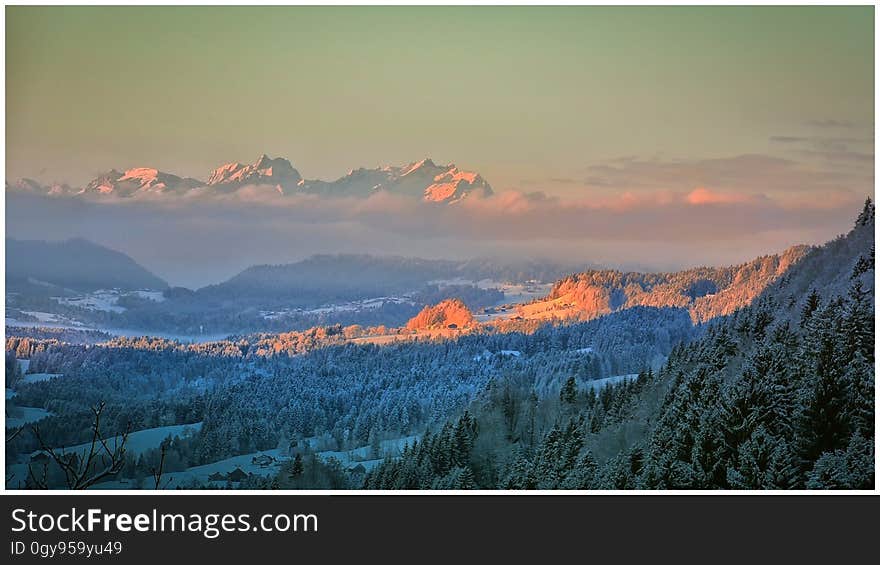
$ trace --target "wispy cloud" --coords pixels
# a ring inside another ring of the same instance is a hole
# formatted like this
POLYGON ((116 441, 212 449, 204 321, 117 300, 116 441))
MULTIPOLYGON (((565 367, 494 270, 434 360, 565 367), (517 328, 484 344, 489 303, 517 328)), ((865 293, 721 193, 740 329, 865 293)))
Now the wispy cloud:
MULTIPOLYGON (((521 240, 535 238, 614 240, 662 240, 672 242, 697 238, 706 241, 735 238, 742 234, 808 227, 829 227, 850 216, 860 198, 855 192, 836 190, 836 198, 775 197, 761 191, 745 191, 720 184, 691 184, 686 188, 631 190, 563 198, 538 191, 506 190, 484 198, 474 196, 452 205, 433 205, 414 198, 379 191, 367 198, 330 198, 313 195, 283 195, 267 186, 245 187, 233 193, 217 195, 194 192, 190 197, 170 198, 147 194, 140 198, 94 200, 92 204, 113 215, 117 210, 145 210, 163 217, 186 217, 192 225, 218 218, 236 218, 242 230, 277 230, 281 232, 294 225, 330 227, 339 225, 362 226, 373 230, 403 235, 409 240, 444 238, 460 240, 521 240)), ((638 186, 664 180, 673 173, 664 165, 633 162, 614 170, 622 184, 638 186)), ((713 176, 729 183, 741 180, 739 171, 735 174, 718 159, 705 166, 709 171, 725 173, 713 176)), ((748 159, 735 162, 763 166, 763 176, 773 178, 770 172, 783 165, 776 160, 748 159)), ((693 164, 670 166, 674 171, 693 170, 693 164)))
MULTIPOLYGON (((848 190, 853 191, 868 191, 872 185, 873 172, 865 169, 837 170, 808 163, 805 158, 795 159, 763 154, 744 154, 738 156, 696 160, 672 159, 631 160, 614 164, 606 163, 590 166, 584 182, 586 186, 596 188, 615 188, 623 190, 691 190, 700 186, 750 193, 762 193, 779 196, 783 193, 795 193, 848 190)), ((845 149, 834 152, 810 146, 810 151, 825 151, 823 155, 816 154, 810 156, 839 160, 844 158, 845 149)), ((799 140, 786 141, 796 151, 806 151, 799 140)), ((865 156, 855 153, 845 155, 854 160, 865 161, 865 156)))
POLYGON ((840 170, 839 165, 846 165, 850 177, 841 181, 852 181, 854 177, 860 177, 864 180, 872 181, 873 177, 874 149, 874 141, 872 137, 814 135, 816 136, 774 136, 770 137, 771 142, 784 145, 790 155, 797 156, 820 167, 830 166, 839 174, 840 170))
POLYGON ((811 127, 827 129, 851 129, 856 126, 853 122, 844 120, 828 119, 816 119, 807 121, 806 125, 811 127))
POLYGON ((808 140, 810 138, 791 136, 771 136, 769 141, 776 143, 798 143, 803 142, 808 140))
POLYGON ((847 230, 864 196, 873 192, 873 168, 867 153, 845 138, 806 138, 781 141, 792 158, 759 153, 709 159, 619 158, 587 166, 583 179, 559 177, 529 186, 538 190, 503 190, 488 198, 473 197, 452 205, 432 205, 415 198, 379 192, 367 198, 326 198, 313 195, 283 195, 270 186, 248 186, 228 195, 194 190, 190 195, 170 198, 155 194, 132 198, 39 198, 7 193, 7 234, 13 236, 35 238, 85 237, 131 253, 162 274, 191 284, 213 282, 253 263, 281 263, 317 253, 358 252, 443 257, 506 255, 553 257, 610 264, 623 260, 655 268, 737 262, 796 243, 819 243, 847 230), (551 190, 556 184, 572 181, 578 189, 559 196, 551 190))

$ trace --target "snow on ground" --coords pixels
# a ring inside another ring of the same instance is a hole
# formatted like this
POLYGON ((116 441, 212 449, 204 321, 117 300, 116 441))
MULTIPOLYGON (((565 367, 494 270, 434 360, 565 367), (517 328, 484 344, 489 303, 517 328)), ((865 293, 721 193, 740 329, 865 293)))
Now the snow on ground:
POLYGON ((62 376, 61 374, 45 373, 33 373, 29 374, 25 374, 22 380, 26 383, 33 383, 50 380, 51 379, 62 376))
POLYGON ((36 328, 45 327, 63 329, 72 329, 81 330, 94 328, 88 328, 80 322, 57 316, 56 317, 57 321, 21 321, 11 317, 7 317, 5 321, 6 325, 10 327, 29 328, 36 328))
POLYGON ((502 350, 496 353, 493 353, 487 350, 480 354, 473 357, 473 361, 478 361, 490 359, 495 356, 508 357, 518 357, 522 356, 522 352, 515 350, 502 350))
POLYGON ((386 457, 399 457, 405 445, 411 445, 417 441, 420 436, 414 435, 405 437, 389 440, 384 440, 380 442, 380 453, 378 458, 371 458, 372 454, 372 450, 370 446, 365 446, 345 451, 324 451, 317 453, 321 458, 325 460, 332 458, 336 459, 346 468, 354 467, 362 463, 368 470, 380 462, 386 457))
POLYGON ((120 313, 125 311, 124 307, 118 305, 119 298, 130 295, 136 296, 140 298, 157 302, 161 302, 166 299, 161 291, 140 290, 132 291, 124 291, 116 289, 103 289, 89 293, 72 297, 53 297, 59 304, 81 308, 94 311, 102 311, 120 313))
POLYGON ((162 302, 166 299, 162 291, 137 290, 132 292, 141 298, 158 302, 162 302))
POLYGON ((69 320, 57 323, 49 322, 25 322, 10 318, 6 318, 6 325, 10 327, 29 328, 47 327, 63 329, 88 330, 100 331, 114 336, 125 337, 140 337, 145 336, 162 338, 177 341, 181 343, 201 343, 225 340, 231 334, 225 333, 218 333, 182 334, 140 329, 116 328, 101 328, 86 326, 79 322, 69 320))
MULTIPOLYGON (((266 477, 271 476, 278 473, 281 462, 288 461, 289 457, 282 455, 278 449, 271 449, 237 456, 204 465, 189 468, 184 471, 174 472, 165 474, 163 479, 172 479, 171 485, 185 485, 194 481, 200 483, 209 483, 209 476, 216 473, 223 475, 240 468, 243 472, 266 477), (254 463, 253 459, 263 453, 275 459, 275 463, 264 467, 254 463)), ((225 484, 225 480, 217 483, 225 484)))
POLYGON ((638 374, 626 374, 624 375, 617 375, 595 380, 587 381, 584 384, 588 387, 592 388, 598 392, 600 390, 605 386, 609 384, 617 384, 621 382, 638 378, 638 374))
POLYGON ((550 283, 543 284, 539 283, 527 283, 525 284, 502 284, 499 288, 505 295, 505 299, 508 303, 519 304, 525 303, 535 299, 544 297, 549 293, 553 285, 550 283))
POLYGON ((300 315, 309 315, 318 316, 328 314, 347 312, 358 312, 378 309, 387 304, 413 304, 410 294, 405 294, 401 296, 387 296, 326 305, 321 307, 308 309, 298 308, 292 308, 280 310, 264 310, 260 312, 261 316, 267 320, 283 318, 284 316, 293 314, 300 315))
MULTIPOLYGON (((13 406, 7 406, 5 427, 8 429, 20 427, 40 420, 53 414, 42 408, 13 406)), ((8 396, 8 388, 7 390, 7 398, 8 396)))
POLYGON ((18 359, 19 366, 21 369, 22 373, 26 373, 29 369, 30 361, 29 359, 18 359))
POLYGON ((317 314, 317 315, 330 313, 345 312, 368 310, 378 309, 388 303, 397 304, 412 303, 411 298, 404 296, 387 296, 383 297, 373 298, 350 302, 341 303, 302 311, 306 314, 317 314))
MULTIPOLYGON (((158 448, 163 440, 170 436, 182 436, 190 430, 198 431, 203 423, 198 423, 151 428, 131 433, 126 444, 126 451, 136 457, 151 448, 158 448)), ((23 482, 27 476, 28 470, 28 463, 22 463, 12 464, 7 461, 6 470, 7 477, 13 477, 7 484, 13 488, 23 488, 23 482)), ((128 489, 134 486, 129 482, 124 480, 101 482, 96 488, 107 489, 128 489)), ((64 449, 64 452, 69 453, 76 451, 87 453, 90 447, 91 443, 85 443, 64 449)), ((119 441, 118 437, 108 439, 108 445, 112 448, 119 441)), ((10 419, 7 419, 7 427, 10 427, 10 419)), ((38 409, 25 409, 29 410, 40 410, 38 409)), ((46 415, 50 414, 43 410, 46 415)))
MULTIPOLYGON (((30 423, 35 422, 52 415, 52 413, 42 408, 17 406, 11 401, 17 394, 14 390, 6 388, 5 397, 7 401, 5 424, 5 428, 16 428, 30 423)), ((29 383, 38 382, 61 376, 57 374, 38 373, 24 375, 24 382, 29 383)), ((19 365, 24 372, 29 367, 29 360, 18 360, 19 365)))
POLYGON ((155 337, 177 341, 181 343, 203 343, 224 340, 230 335, 226 333, 218 334, 182 334, 139 329, 121 329, 103 328, 99 330, 115 336, 135 338, 144 336, 155 337))
POLYGON ((474 314, 475 319, 482 323, 489 322, 493 320, 511 318, 517 315, 517 306, 546 296, 552 288, 552 283, 542 283, 532 282, 520 284, 507 283, 489 279, 483 279, 479 281, 474 281, 469 279, 455 278, 429 281, 429 284, 435 284, 441 287, 456 285, 474 285, 484 290, 495 289, 500 290, 504 295, 504 299, 498 304, 484 308, 474 314))
POLYGON ((187 432, 195 433, 199 431, 202 425, 202 421, 190 424, 175 425, 153 428, 131 433, 126 444, 126 451, 135 455, 139 455, 151 448, 158 448, 165 438, 177 436, 184 436, 187 432))
MULTIPOLYGON (((191 424, 174 425, 152 428, 133 432, 129 434, 126 444, 126 452, 131 454, 136 457, 152 448, 158 448, 164 440, 170 436, 184 436, 188 431, 195 432, 200 430, 202 423, 199 422, 191 424)), ((88 452, 92 443, 88 442, 64 449, 67 453, 75 451, 88 452)), ((122 439, 119 435, 106 440, 111 447, 115 445, 122 439)))
MULTIPOLYGON (((266 477, 272 476, 278 473, 282 463, 292 460, 285 450, 271 449, 232 457, 204 465, 191 467, 183 471, 163 473, 163 483, 170 479, 169 488, 185 487, 193 482, 218 486, 227 486, 227 481, 210 481, 209 477, 217 473, 224 475, 240 468, 245 473, 266 477), (259 455, 268 455, 275 461, 265 467, 256 463, 252 460, 259 455)), ((366 446, 346 451, 322 451, 316 453, 322 460, 337 459, 346 470, 361 465, 368 471, 380 464, 386 457, 399 457, 405 445, 414 443, 421 436, 413 435, 401 438, 386 440, 380 442, 383 457, 371 459, 371 448, 366 446)), ((158 447, 164 439, 170 435, 182 435, 188 427, 197 430, 201 427, 201 423, 161 427, 131 433, 125 449, 136 456, 151 448, 158 447)), ((132 489, 136 486, 129 480, 104 481, 94 488, 100 489, 132 489)), ((26 477, 27 465, 23 463, 7 465, 7 475, 26 477)), ((86 443, 64 450, 69 453, 74 450, 87 451, 90 445, 86 443)), ((317 444, 317 438, 307 438, 305 441, 312 445, 317 444)), ((113 445, 113 438, 108 444, 113 445)))
POLYGON ((536 282, 518 283, 513 283, 503 282, 491 279, 484 279, 477 281, 461 278, 456 278, 452 279, 442 279, 429 281, 429 284, 434 284, 441 287, 449 286, 473 285, 484 290, 496 289, 501 291, 504 295, 504 302, 508 304, 515 304, 527 302, 545 296, 551 289, 554 283, 540 283, 536 282))
POLYGON ((37 318, 38 322, 43 323, 56 323, 61 322, 61 318, 54 314, 46 312, 36 311, 21 311, 25 314, 37 318))
POLYGON ((81 308, 86 310, 111 312, 120 313, 125 311, 125 308, 117 305, 120 294, 118 291, 106 290, 101 290, 84 295, 73 297, 53 297, 59 304, 81 308))
MULTIPOLYGON (((238 468, 245 473, 266 477, 272 476, 278 473, 282 464, 291 460, 286 450, 270 449, 236 456, 199 466, 191 467, 183 471, 164 473, 163 481, 170 479, 169 488, 187 485, 193 482, 218 486, 225 486, 227 481, 210 481, 209 477, 217 473, 224 476, 238 468), (275 461, 265 466, 253 462, 254 458, 262 455, 268 455, 275 461)), ((370 447, 366 446, 347 451, 322 451, 316 453, 324 462, 334 457, 347 469, 361 465, 368 471, 383 461, 385 456, 399 457, 405 444, 413 444, 420 437, 415 435, 381 442, 382 458, 370 459, 370 447)), ((100 488, 117 489, 134 488, 130 483, 123 481, 114 481, 107 483, 101 483, 100 488)), ((317 438, 307 438, 305 441, 312 445, 317 444, 317 438)))
POLYGON ((503 305, 484 308, 474 314, 474 317, 478 322, 485 323, 500 319, 510 319, 517 315, 516 304, 505 304, 503 305))

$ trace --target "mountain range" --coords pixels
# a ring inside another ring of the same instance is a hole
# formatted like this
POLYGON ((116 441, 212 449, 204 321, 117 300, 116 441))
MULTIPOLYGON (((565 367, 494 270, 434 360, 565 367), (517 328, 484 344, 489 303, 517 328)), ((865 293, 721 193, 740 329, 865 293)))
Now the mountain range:
POLYGON ((337 197, 366 197, 378 192, 421 198, 424 202, 441 203, 456 203, 470 196, 490 196, 493 192, 491 186, 480 174, 459 169, 455 164, 437 165, 429 158, 402 166, 387 166, 373 169, 359 168, 334 181, 305 180, 289 160, 282 158, 271 158, 264 154, 251 164, 231 162, 214 169, 208 176, 206 181, 188 177, 183 177, 148 167, 141 167, 120 171, 112 169, 90 181, 85 186, 77 187, 57 183, 45 185, 33 179, 24 178, 6 186, 8 191, 55 196, 91 196, 128 198, 152 194, 175 196, 196 195, 231 194, 246 186, 270 188, 283 195, 304 194, 337 197))
MULTIPOLYGON (((83 291, 117 288, 166 290, 166 303, 145 302, 115 323, 140 324, 147 320, 166 329, 207 324, 234 331, 248 315, 249 328, 284 327, 284 321, 260 317, 259 312, 317 308, 374 299, 376 306, 388 301, 388 312, 377 308, 367 319, 361 314, 371 306, 337 308, 333 318, 334 323, 400 324, 417 313, 420 308, 453 296, 476 308, 487 307, 479 314, 487 326, 510 329, 534 328, 543 323, 584 321, 637 306, 685 309, 694 323, 703 323, 746 306, 771 285, 782 278, 812 250, 806 246, 796 246, 776 255, 767 255, 739 265, 720 267, 702 267, 667 273, 643 273, 545 264, 540 262, 509 265, 490 260, 457 261, 359 255, 317 255, 292 264, 252 266, 226 281, 196 290, 175 289, 121 253, 79 239, 56 243, 7 239, 7 287, 20 294, 15 303, 31 296, 54 295, 67 289, 83 291), (534 299, 501 307, 502 291, 489 292, 474 285, 488 279, 491 287, 513 284, 528 287, 534 299), (540 291, 539 281, 549 285, 540 291)), ((421 319, 412 321, 411 330, 453 324, 458 328, 472 327, 472 315, 462 303, 450 302, 423 310, 421 319)), ((297 326, 330 322, 313 319, 296 319, 297 326)))

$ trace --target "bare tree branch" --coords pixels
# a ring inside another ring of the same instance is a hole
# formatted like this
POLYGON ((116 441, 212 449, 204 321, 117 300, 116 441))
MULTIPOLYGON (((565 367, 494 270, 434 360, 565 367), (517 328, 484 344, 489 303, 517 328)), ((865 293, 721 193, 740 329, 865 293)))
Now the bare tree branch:
MULTIPOLYGON (((35 425, 31 428, 41 448, 63 471, 68 488, 72 490, 86 489, 96 484, 107 477, 116 475, 122 468, 125 462, 126 445, 131 427, 130 422, 122 435, 114 439, 112 448, 100 432, 101 417, 106 403, 102 402, 97 406, 92 408, 94 419, 92 429, 92 436, 87 454, 83 456, 79 453, 66 453, 63 448, 59 450, 48 446, 40 433, 39 427, 35 425), (92 470, 96 463, 96 457, 101 462, 100 470, 92 470)), ((30 472, 32 480, 38 488, 47 488, 46 472, 41 482, 30 472)))
POLYGON ((5 439, 6 443, 10 442, 23 432, 24 428, 23 425, 22 427, 17 428, 14 432, 5 439))
POLYGON ((166 456, 167 447, 164 442, 161 447, 161 452, 159 464, 157 468, 151 469, 151 473, 154 479, 155 489, 160 490, 167 487, 173 479, 173 477, 169 478, 166 483, 162 486, 162 478, 166 456))

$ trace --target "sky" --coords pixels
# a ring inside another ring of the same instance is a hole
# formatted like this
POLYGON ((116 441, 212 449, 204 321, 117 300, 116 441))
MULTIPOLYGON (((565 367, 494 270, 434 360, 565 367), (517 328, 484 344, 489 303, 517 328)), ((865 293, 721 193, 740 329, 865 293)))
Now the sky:
MULTIPOLYGON (((228 161, 253 162, 261 153, 289 158, 304 177, 332 180, 356 167, 406 163, 426 157, 480 172, 499 194, 496 205, 479 211, 494 231, 462 229, 473 214, 449 219, 419 245, 403 246, 397 238, 419 232, 386 229, 382 238, 365 243, 355 227, 380 229, 350 212, 338 214, 353 232, 348 240, 320 245, 426 255, 454 255, 531 248, 544 255, 537 242, 547 239, 556 253, 617 256, 627 240, 627 260, 657 268, 697 261, 735 261, 761 249, 773 251, 796 242, 816 243, 844 230, 863 197, 873 193, 874 115, 873 7, 260 7, 6 7, 7 181, 26 176, 46 182, 84 183, 105 170, 145 166, 205 180, 212 169, 228 161), (673 223, 692 216, 696 205, 705 219, 732 207, 741 227, 711 234, 714 227, 697 221, 683 240, 703 239, 710 243, 692 251, 647 252, 659 232, 675 232, 673 223), (584 211, 620 220, 600 233, 578 227, 584 211), (453 228, 465 234, 444 244, 453 228), (510 231, 531 234, 527 243, 510 231)), ((56 224, 8 222, 7 235, 60 233, 56 224)), ((81 218, 69 218, 70 235, 83 235, 81 218)), ((174 271, 156 251, 142 259, 174 271)), ((309 248, 287 247, 285 257, 308 255, 309 248)), ((112 240, 105 232, 91 234, 96 240, 112 240)))

